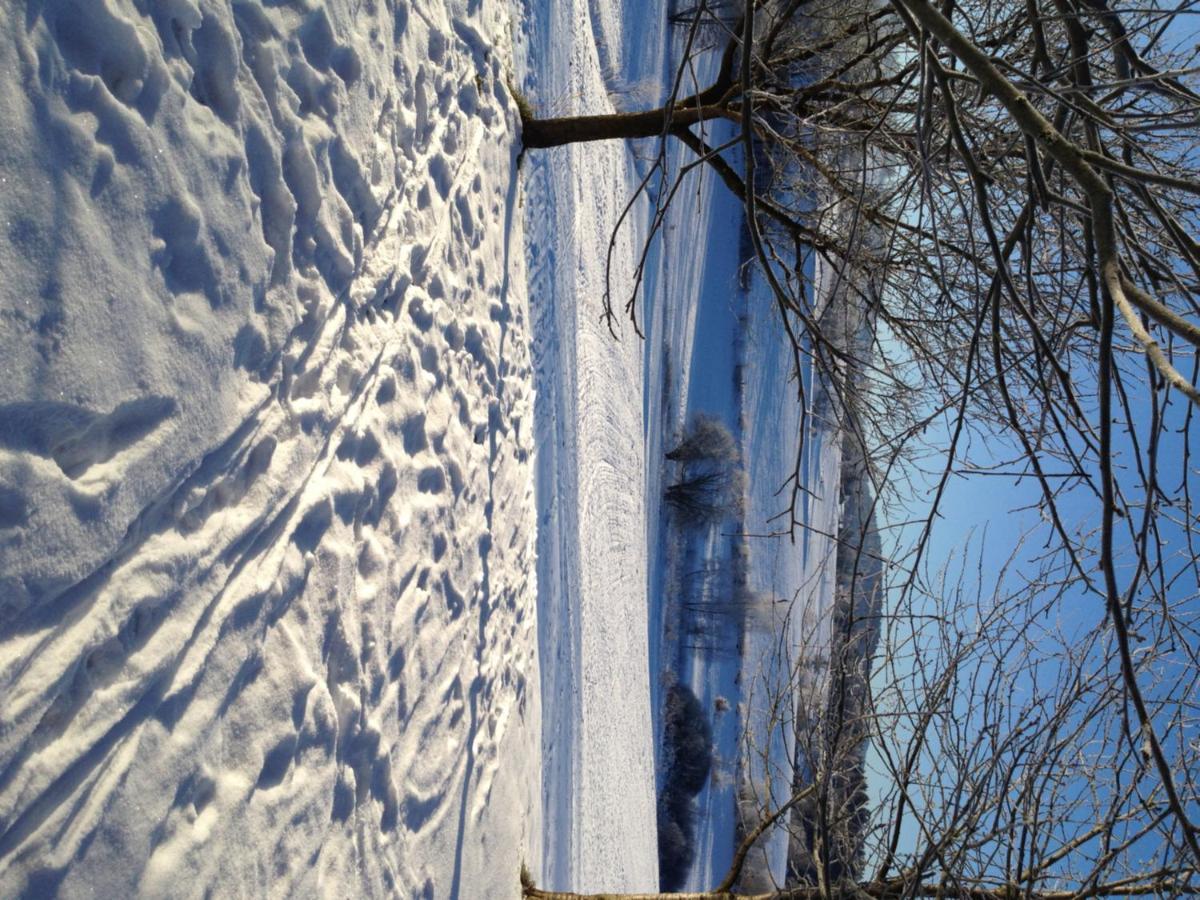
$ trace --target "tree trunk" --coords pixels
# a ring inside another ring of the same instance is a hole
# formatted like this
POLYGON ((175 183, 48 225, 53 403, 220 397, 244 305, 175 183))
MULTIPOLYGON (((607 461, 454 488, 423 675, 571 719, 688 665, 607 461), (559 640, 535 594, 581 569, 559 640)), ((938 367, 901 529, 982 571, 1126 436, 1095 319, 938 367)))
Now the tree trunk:
MULTIPOLYGON (((641 112, 539 119, 523 117, 522 141, 525 149, 548 148, 567 144, 602 140, 653 137, 662 135, 667 128, 668 107, 641 112)), ((731 115, 723 106, 685 106, 679 103, 670 112, 670 125, 686 127, 707 120, 731 115)))
POLYGON ((544 891, 534 888, 525 890, 523 896, 528 900, 740 900, 735 894, 704 892, 695 893, 681 893, 621 894, 604 893, 598 894, 582 894, 567 892, 544 891))

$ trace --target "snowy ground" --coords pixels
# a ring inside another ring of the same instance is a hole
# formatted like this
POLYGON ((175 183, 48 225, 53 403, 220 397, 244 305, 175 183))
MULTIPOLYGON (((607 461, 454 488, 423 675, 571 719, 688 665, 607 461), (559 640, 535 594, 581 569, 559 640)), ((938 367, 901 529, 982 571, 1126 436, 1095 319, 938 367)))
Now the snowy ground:
MULTIPOLYGON (((601 319, 606 247, 617 219, 638 179, 631 149, 619 143, 604 143, 532 153, 522 163, 536 374, 536 426, 538 506, 539 642, 542 666, 545 849, 540 885, 579 890, 650 890, 657 887, 653 744, 649 688, 643 408, 642 346, 629 324, 622 323, 616 340, 601 319)), ((662 10, 576 1, 530 0, 525 20, 523 86, 536 110, 544 116, 613 109, 614 95, 645 71, 657 74, 662 51, 662 10)), ((621 299, 632 290, 632 269, 643 233, 635 227, 621 232, 610 285, 621 299)))
POLYGON ((0 896, 126 896, 143 895, 512 896, 519 862, 542 855, 530 335, 515 168, 515 111, 505 85, 513 13, 505 3, 355 0, 263 5, 222 0, 34 0, 0 11, 0 223, 0 355, 6 362, 0 409, 0 896))
MULTIPOLYGON (((741 203, 705 172, 674 202, 647 295, 647 393, 653 397, 647 420, 648 500, 658 539, 651 543, 652 666, 689 685, 711 716, 717 774, 698 796, 694 863, 685 890, 705 890, 721 880, 733 856, 736 794, 741 776, 751 779, 763 803, 776 806, 790 795, 792 771, 791 719, 772 718, 778 697, 788 695, 793 705, 803 702, 789 684, 797 652, 816 657, 827 644, 835 571, 840 479, 840 448, 819 416, 802 417, 794 380, 794 359, 770 291, 753 264, 744 269, 741 203), (748 481, 742 522, 729 519, 698 532, 675 528, 660 500, 665 481, 679 475, 679 466, 664 461, 663 452, 680 436, 689 417, 700 412, 720 418, 738 438, 748 481), (748 534, 747 591, 770 606, 771 629, 749 631, 741 648, 729 633, 723 639, 689 634, 697 616, 680 606, 683 598, 695 603, 728 601, 737 524, 748 534), (805 432, 797 531, 788 534, 789 479, 794 474, 801 433, 805 432), (715 709, 720 697, 739 710, 726 716, 715 709)), ((750 866, 782 883, 786 852, 786 832, 777 828, 762 843, 766 855, 754 854, 750 866)), ((694 68, 701 88, 716 63, 712 53, 694 68)), ((812 371, 805 371, 810 411, 815 399, 812 371)), ((720 144, 725 136, 719 123, 708 143, 720 144)), ((691 159, 686 150, 673 153, 674 166, 691 159)), ((806 682, 809 703, 821 685, 806 682)), ((656 709, 662 685, 654 680, 656 709)))

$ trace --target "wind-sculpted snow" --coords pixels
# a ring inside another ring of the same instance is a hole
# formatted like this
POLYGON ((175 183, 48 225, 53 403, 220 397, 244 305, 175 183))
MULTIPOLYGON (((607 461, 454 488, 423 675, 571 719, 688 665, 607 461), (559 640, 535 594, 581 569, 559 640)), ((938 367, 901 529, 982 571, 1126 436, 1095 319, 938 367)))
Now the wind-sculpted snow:
POLYGON ((529 338, 515 174, 515 111, 505 85, 508 9, 492 2, 349 2, 265 4, 235 0, 32 0, 0 9, 0 223, 0 359, 0 645, 0 896, 277 895, 426 896, 508 894, 511 884, 495 875, 538 853, 537 759, 510 766, 539 743, 529 338))

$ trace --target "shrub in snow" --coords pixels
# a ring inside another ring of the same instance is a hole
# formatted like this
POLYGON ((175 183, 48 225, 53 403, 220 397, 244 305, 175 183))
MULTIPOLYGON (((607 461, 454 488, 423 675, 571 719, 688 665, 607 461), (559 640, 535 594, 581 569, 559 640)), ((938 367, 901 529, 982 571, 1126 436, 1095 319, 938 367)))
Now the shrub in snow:
POLYGON ((739 453, 735 442, 727 427, 714 417, 704 414, 697 414, 692 420, 681 442, 665 455, 668 460, 685 462, 705 459, 722 462, 736 463, 739 459, 739 453))
POLYGON ((666 700, 664 736, 669 764, 668 783, 678 784, 689 796, 698 793, 706 781, 712 762, 712 738, 711 727, 700 701, 686 685, 674 684, 669 691, 666 700))
POLYGON ((776 620, 775 605, 777 601, 768 595, 747 590, 739 596, 738 601, 746 627, 752 630, 760 632, 769 632, 774 627, 776 620))
POLYGON ((698 413, 691 421, 681 442, 666 454, 666 459, 684 463, 684 472, 680 480, 666 488, 664 498, 684 523, 698 526, 713 523, 728 515, 741 513, 746 478, 741 467, 738 448, 727 427, 714 417, 698 413))
POLYGON ((660 801, 658 812, 658 840, 660 880, 659 889, 664 892, 672 892, 682 888, 694 858, 694 834, 695 804, 692 798, 679 792, 671 792, 669 786, 660 801))

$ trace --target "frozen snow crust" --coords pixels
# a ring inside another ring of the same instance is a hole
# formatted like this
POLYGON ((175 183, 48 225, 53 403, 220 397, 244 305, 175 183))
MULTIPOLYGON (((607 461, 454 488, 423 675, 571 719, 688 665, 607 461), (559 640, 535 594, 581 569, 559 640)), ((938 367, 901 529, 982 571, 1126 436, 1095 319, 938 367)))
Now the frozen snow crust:
POLYGON ((540 856, 541 815, 529 326, 514 164, 516 111, 504 85, 511 10, 481 0, 29 0, 0 9, 0 360, 0 771, 0 896, 511 896, 520 860, 540 856))

